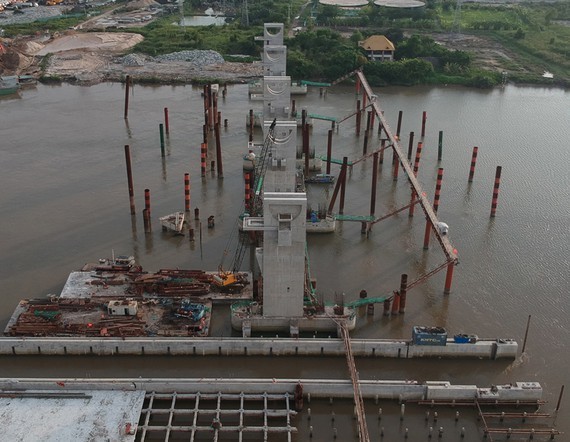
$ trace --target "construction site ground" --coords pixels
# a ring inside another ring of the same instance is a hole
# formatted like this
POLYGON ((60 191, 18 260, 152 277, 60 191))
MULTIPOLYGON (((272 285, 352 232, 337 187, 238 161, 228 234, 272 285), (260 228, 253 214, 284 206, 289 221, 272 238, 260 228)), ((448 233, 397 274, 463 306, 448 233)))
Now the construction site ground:
POLYGON ((149 59, 138 65, 125 65, 119 58, 143 39, 142 35, 134 33, 84 32, 71 30, 64 35, 56 36, 45 35, 38 37, 17 39, 9 47, 9 53, 3 56, 0 71, 5 75, 40 74, 40 61, 49 54, 49 60, 42 75, 67 81, 85 83, 96 83, 104 81, 121 81, 129 74, 133 80, 149 80, 166 83, 177 82, 189 83, 206 78, 212 78, 235 82, 244 81, 261 76, 261 66, 248 63, 233 63, 225 62, 206 66, 184 61, 157 62, 149 59))
MULTIPOLYGON (((156 15, 148 7, 155 2, 142 0, 138 6, 122 14, 123 19, 134 21, 116 26, 117 17, 112 14, 112 10, 91 18, 63 33, 49 33, 31 36, 24 36, 13 39, 1 39, 6 53, 0 55, 0 75, 42 75, 65 81, 91 84, 106 81, 123 81, 126 75, 130 75, 133 80, 148 81, 162 83, 189 83, 205 79, 217 79, 229 82, 243 82, 262 76, 262 68, 260 64, 232 62, 225 62, 214 64, 204 64, 182 60, 157 62, 151 57, 140 57, 144 62, 125 65, 120 56, 129 53, 135 45, 143 40, 143 35, 131 32, 105 32, 106 27, 126 28, 130 29, 143 26, 151 22, 156 15), (47 55, 50 60, 42 63, 47 55), (45 65, 42 73, 40 63, 45 65)), ((40 6, 25 12, 31 17, 48 6, 40 6)), ((5 18, 0 25, 9 23, 9 18, 5 18)))

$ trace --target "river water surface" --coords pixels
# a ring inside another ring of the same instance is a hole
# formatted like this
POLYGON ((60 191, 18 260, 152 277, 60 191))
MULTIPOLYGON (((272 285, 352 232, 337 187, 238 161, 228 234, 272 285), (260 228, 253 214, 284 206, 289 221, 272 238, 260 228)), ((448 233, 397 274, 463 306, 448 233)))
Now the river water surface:
MULTIPOLYGON (((201 90, 188 86, 134 87, 127 125, 123 117, 124 88, 117 83, 82 87, 63 84, 20 91, 19 98, 0 99, 0 235, 1 327, 5 326, 19 300, 59 292, 70 272, 111 253, 132 254, 147 271, 168 267, 217 269, 243 202, 242 157, 247 142, 246 115, 250 108, 258 109, 262 104, 248 101, 246 85, 230 86, 226 100, 219 99, 219 109, 230 126, 222 131, 224 179, 210 173, 200 178, 200 145, 203 123, 201 90), (202 244, 161 232, 158 217, 184 208, 183 173, 191 173, 191 206, 200 208, 201 219, 215 215, 215 229, 202 228, 202 244), (124 145, 131 145, 137 215, 131 218, 126 180, 124 145), (158 125, 163 121, 163 107, 169 107, 170 125, 166 158, 161 160, 158 125), (151 189, 153 234, 143 234, 143 189, 151 189)), ((451 295, 443 295, 444 271, 409 292, 406 314, 386 319, 378 306, 374 318, 361 316, 354 337, 410 338, 412 325, 444 325, 451 334, 462 332, 488 337, 515 338, 522 345, 527 318, 532 315, 526 353, 515 361, 430 361, 356 360, 361 378, 440 380, 484 386, 517 381, 539 381, 545 389, 546 411, 553 411, 562 384, 567 384, 570 361, 569 319, 570 159, 570 94, 558 89, 508 87, 485 92, 451 87, 425 88, 384 88, 375 92, 394 131, 399 110, 403 110, 402 147, 407 150, 409 131, 420 134, 422 110, 428 113, 427 130, 418 178, 432 200, 438 166, 445 169, 438 217, 450 226, 450 239, 458 251, 460 263, 455 269, 451 295), (499 164, 503 167, 497 217, 489 218, 495 169, 499 164), (480 147, 474 183, 467 183, 473 145, 480 147), (438 131, 444 131, 442 162, 437 160, 438 131)), ((370 296, 387 295, 398 288, 402 272, 412 280, 445 261, 434 238, 428 251, 422 249, 425 218, 418 207, 412 219, 406 211, 375 225, 369 237, 360 234, 360 223, 344 223, 335 234, 308 237, 311 272, 324 299, 331 300, 340 292, 353 301, 364 288, 370 296)), ((152 358, 5 358, 0 358, 0 376, 77 377, 202 377, 206 376, 347 378, 344 359, 152 358)), ((297 108, 340 118, 355 109, 354 88, 337 86, 322 98, 316 89, 297 101, 297 108)), ((376 211, 378 217, 409 203, 410 189, 402 174, 396 183, 390 174, 391 153, 380 170, 376 211)), ((345 214, 368 215, 372 167, 371 158, 356 165, 349 175, 345 214)), ((361 156, 363 137, 355 138, 354 119, 349 119, 333 135, 333 157, 355 159, 361 156)), ((330 122, 315 121, 310 146, 324 155, 330 122)), ((212 326, 214 335, 231 336, 227 308, 216 308, 212 326)), ((314 186, 309 195, 312 207, 327 202, 327 190, 314 186)), ((570 435, 569 419, 558 418, 557 428, 570 435)), ((561 411, 568 417, 568 397, 564 398, 561 411)), ((213 137, 209 154, 215 158, 213 137)), ((373 145, 379 144, 374 130, 373 145)))

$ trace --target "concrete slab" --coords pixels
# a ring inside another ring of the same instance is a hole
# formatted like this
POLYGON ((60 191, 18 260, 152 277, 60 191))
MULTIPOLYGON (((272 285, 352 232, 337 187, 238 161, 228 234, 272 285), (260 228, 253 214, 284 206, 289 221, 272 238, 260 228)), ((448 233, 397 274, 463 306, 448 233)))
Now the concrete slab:
POLYGON ((2 440, 24 442, 95 441, 124 442, 135 442, 135 432, 128 434, 128 425, 135 429, 141 412, 145 395, 145 391, 95 391, 91 390, 76 392, 27 390, 14 392, 3 391, 0 400, 0 422, 2 422, 2 440))
POLYGON ((122 273, 111 273, 105 274, 106 279, 101 277, 97 278, 92 272, 71 272, 60 295, 61 298, 83 298, 88 299, 94 297, 124 297, 130 282, 122 273))

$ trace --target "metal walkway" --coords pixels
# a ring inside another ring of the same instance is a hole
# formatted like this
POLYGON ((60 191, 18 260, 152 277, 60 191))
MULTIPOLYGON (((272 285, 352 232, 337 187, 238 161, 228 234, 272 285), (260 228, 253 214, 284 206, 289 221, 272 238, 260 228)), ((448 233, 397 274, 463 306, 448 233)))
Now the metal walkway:
POLYGON ((385 132, 389 140, 388 144, 392 144, 392 148, 398 157, 403 169, 405 170, 407 177, 410 182, 417 199, 432 226, 432 233, 434 234, 441 246, 448 262, 458 263, 457 253, 447 236, 442 236, 436 227, 439 221, 430 202, 416 177, 408 161, 407 156, 403 154, 398 140, 392 133, 376 97, 368 83, 365 76, 361 71, 357 71, 356 74, 360 82, 367 97, 370 101, 376 115, 381 122, 385 132))
POLYGON ((375 218, 374 216, 361 215, 351 215, 338 214, 334 215, 335 219, 339 221, 345 221, 364 222, 372 222, 376 219, 375 218))
POLYGON ((327 116, 313 113, 308 113, 308 117, 315 119, 329 121, 336 122, 338 121, 336 117, 327 116))
MULTIPOLYGON (((343 164, 343 160, 331 158, 330 161, 333 164, 337 164, 341 165, 343 164)), ((328 161, 328 160, 327 156, 322 155, 316 157, 324 161, 328 161)), ((347 164, 348 166, 352 166, 353 164, 353 163, 349 161, 347 164)))
POLYGON ((302 80, 300 81, 301 85, 313 86, 320 87, 329 87, 333 84, 332 83, 320 82, 318 82, 306 80, 302 80))
POLYGON ((352 351, 350 336, 345 322, 339 323, 341 335, 346 349, 346 357, 352 383, 354 394, 355 412, 358 423, 358 430, 359 442, 370 442, 370 437, 367 426, 365 409, 357 370, 356 370, 354 358, 352 351))

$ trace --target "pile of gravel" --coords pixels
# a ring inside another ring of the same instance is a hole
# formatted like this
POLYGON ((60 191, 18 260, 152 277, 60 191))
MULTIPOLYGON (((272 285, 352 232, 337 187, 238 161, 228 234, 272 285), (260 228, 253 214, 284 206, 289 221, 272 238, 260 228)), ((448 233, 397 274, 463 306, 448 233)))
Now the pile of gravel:
POLYGON ((187 50, 158 56, 153 59, 158 62, 182 61, 188 62, 196 66, 204 66, 223 63, 224 61, 223 57, 217 52, 210 50, 187 50))
POLYGON ((187 62, 196 67, 200 67, 224 63, 223 57, 217 52, 210 50, 188 50, 161 55, 154 57, 148 56, 143 54, 135 53, 128 54, 122 57, 115 58, 115 61, 125 66, 143 66, 147 63, 155 62, 159 63, 174 62, 187 62))
POLYGON ((52 6, 24 7, 20 9, 21 14, 6 10, 0 14, 0 26, 5 25, 30 23, 40 19, 45 19, 60 16, 66 6, 58 5, 52 6))
POLYGON ((148 58, 147 56, 140 54, 132 53, 134 54, 129 54, 119 58, 117 61, 123 65, 126 66, 143 66, 147 60, 148 58))

